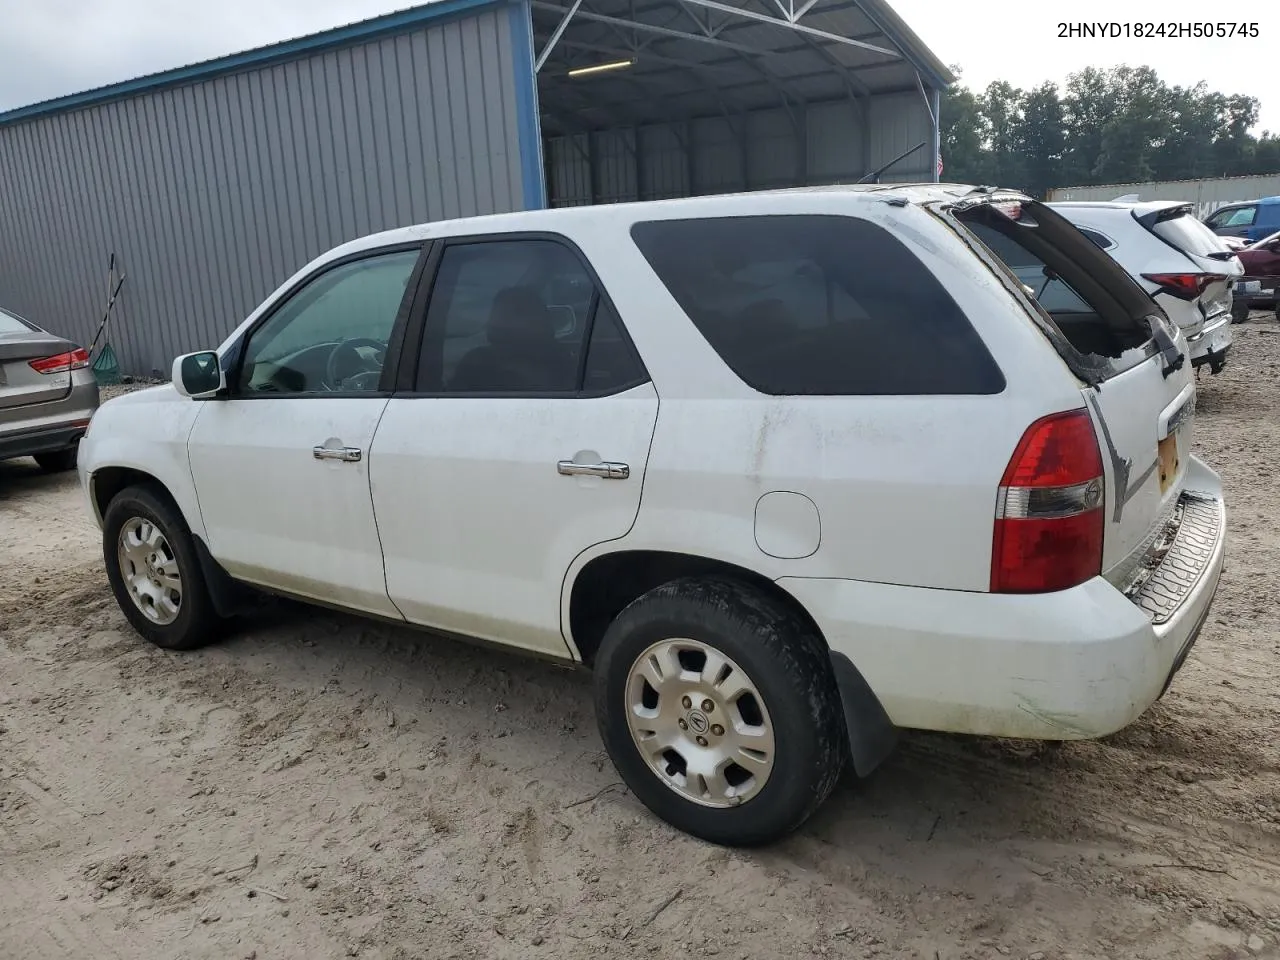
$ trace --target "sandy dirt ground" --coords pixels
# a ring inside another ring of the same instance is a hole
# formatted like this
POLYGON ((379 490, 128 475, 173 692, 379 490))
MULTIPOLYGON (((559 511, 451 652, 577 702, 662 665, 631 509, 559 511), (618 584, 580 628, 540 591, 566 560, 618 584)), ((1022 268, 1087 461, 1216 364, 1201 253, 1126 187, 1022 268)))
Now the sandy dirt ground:
POLYGON ((1168 695, 1133 727, 1104 741, 1049 748, 915 733, 869 782, 847 783, 797 836, 764 851, 736 852, 705 845, 656 822, 620 785, 595 732, 588 675, 287 604, 221 644, 189 655, 152 649, 129 630, 108 590, 97 538, 72 475, 42 476, 29 460, 0 464, 0 958, 382 958, 792 957, 973 958, 1224 958, 1280 955, 1280 476, 1280 325, 1262 317, 1236 328, 1237 350, 1223 375, 1201 379, 1197 447, 1226 477, 1230 514, 1229 566, 1209 625, 1168 695))

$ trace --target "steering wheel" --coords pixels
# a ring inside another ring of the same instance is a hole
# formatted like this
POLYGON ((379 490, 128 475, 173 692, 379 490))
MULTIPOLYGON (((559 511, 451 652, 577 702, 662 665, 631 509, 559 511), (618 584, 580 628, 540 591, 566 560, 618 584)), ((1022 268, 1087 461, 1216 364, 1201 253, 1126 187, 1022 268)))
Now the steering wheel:
POLYGON ((336 342, 326 361, 325 387, 333 392, 339 390, 342 383, 347 377, 339 376, 341 365, 344 361, 349 365, 357 368, 356 372, 348 376, 357 376, 363 373, 373 372, 364 356, 355 348, 364 346, 372 347, 381 352, 386 350, 386 344, 376 339, 358 337, 336 342))

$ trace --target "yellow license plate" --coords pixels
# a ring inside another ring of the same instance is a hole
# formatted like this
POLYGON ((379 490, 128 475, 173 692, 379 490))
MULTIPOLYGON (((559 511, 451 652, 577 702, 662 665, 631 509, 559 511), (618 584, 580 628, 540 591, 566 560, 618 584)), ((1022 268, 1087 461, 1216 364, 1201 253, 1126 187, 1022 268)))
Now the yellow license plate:
POLYGON ((1174 483, 1180 466, 1180 463, 1176 433, 1172 433, 1158 443, 1158 464, 1160 488, 1162 496, 1174 483))

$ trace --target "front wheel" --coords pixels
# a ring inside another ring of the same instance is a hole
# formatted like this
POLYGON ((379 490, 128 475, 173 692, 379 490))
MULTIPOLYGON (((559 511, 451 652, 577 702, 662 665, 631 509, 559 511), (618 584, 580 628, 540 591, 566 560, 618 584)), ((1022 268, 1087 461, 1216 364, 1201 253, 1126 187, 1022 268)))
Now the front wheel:
POLYGON ((596 710, 601 734, 614 765, 633 792, 653 813, 685 832, 716 843, 743 847, 770 842, 796 829, 823 803, 839 778, 847 752, 843 713, 826 645, 809 624, 784 603, 738 581, 714 578, 691 578, 662 585, 631 603, 608 628, 595 664, 596 710))
POLYGON ((113 497, 104 515, 103 532, 104 560, 112 590, 123 613, 138 633, 161 648, 187 651, 211 641, 221 624, 208 593, 188 526, 173 503, 150 486, 131 486, 113 497))

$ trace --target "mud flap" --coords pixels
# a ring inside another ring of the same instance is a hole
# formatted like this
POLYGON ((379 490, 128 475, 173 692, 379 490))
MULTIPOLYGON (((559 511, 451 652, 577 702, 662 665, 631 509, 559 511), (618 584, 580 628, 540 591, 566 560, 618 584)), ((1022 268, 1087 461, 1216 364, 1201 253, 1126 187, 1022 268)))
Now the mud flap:
POLYGON ((213 557, 207 546, 199 536, 192 534, 195 550, 214 610, 220 617, 229 618, 256 610, 262 603, 264 598, 259 592, 233 579, 213 557))
POLYGON ((844 711, 851 758, 855 772, 860 777, 866 777, 875 770, 892 751, 897 744, 898 732, 870 687, 850 659, 842 653, 832 651, 830 655, 844 711))

